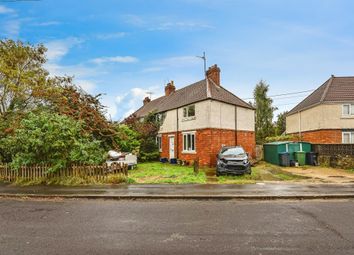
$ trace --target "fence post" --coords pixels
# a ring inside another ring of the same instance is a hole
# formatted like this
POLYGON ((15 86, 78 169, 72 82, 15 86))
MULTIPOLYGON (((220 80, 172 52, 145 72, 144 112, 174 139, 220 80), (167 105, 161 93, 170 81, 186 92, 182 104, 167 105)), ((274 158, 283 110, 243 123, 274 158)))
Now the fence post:
POLYGON ((196 158, 194 161, 194 173, 196 176, 199 172, 199 158, 196 158))

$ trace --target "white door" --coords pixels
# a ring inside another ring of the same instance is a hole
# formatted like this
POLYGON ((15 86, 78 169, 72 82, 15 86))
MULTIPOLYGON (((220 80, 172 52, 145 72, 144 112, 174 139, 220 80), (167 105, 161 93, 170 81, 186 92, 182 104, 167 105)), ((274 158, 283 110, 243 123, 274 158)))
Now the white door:
POLYGON ((170 136, 172 137, 169 137, 169 158, 171 159, 175 158, 175 153, 174 140, 175 140, 174 136, 170 136))

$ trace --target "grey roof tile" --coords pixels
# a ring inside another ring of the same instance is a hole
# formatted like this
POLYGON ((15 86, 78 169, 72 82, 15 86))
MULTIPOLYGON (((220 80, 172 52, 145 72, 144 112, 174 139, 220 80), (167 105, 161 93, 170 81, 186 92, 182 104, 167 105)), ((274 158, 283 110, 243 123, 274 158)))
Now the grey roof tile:
POLYGON ((253 107, 222 87, 215 85, 209 78, 210 97, 208 97, 207 92, 207 83, 205 79, 195 83, 175 91, 175 92, 168 96, 163 96, 152 101, 143 106, 134 113, 137 117, 145 116, 149 113, 154 111, 159 112, 163 112, 169 110, 175 109, 186 105, 205 100, 209 99, 213 99, 219 101, 246 108, 253 109, 253 107))
POLYGON ((322 103, 331 102, 339 102, 354 101, 354 77, 335 77, 333 76, 329 79, 312 93, 297 105, 290 111, 289 111, 288 115, 290 115, 322 103))

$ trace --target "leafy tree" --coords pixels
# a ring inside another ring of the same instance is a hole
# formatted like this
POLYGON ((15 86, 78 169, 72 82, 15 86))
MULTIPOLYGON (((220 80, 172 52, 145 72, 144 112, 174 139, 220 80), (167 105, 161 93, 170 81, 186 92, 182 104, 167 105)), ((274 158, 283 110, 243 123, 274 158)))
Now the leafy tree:
POLYGON ((267 85, 262 79, 256 86, 254 90, 254 100, 255 100, 253 105, 256 109, 256 142, 259 144, 263 144, 266 137, 274 135, 274 131, 273 120, 274 112, 277 108, 272 106, 273 100, 269 98, 267 94, 269 89, 269 85, 267 85))
POLYGON ((88 134, 82 131, 82 123, 74 120, 68 117, 46 112, 38 114, 29 113, 21 122, 19 128, 15 130, 14 134, 5 138, 0 141, 0 145, 4 147, 10 152, 12 164, 15 168, 25 165, 39 164, 43 163, 52 165, 51 171, 55 171, 59 169, 64 168, 73 163, 78 163, 97 164, 103 162, 105 153, 100 146, 100 142, 94 139, 88 134))
POLYGON ((34 46, 20 42, 16 42, 12 40, 0 40, 0 118, 2 118, 11 112, 19 112, 30 111, 39 104, 45 104, 45 98, 53 93, 57 88, 48 83, 48 72, 42 67, 46 60, 45 57, 46 48, 42 45, 34 46))
POLYGON ((286 112, 279 113, 277 116, 277 120, 275 124, 275 135, 277 135, 278 136, 283 134, 286 130, 286 116, 288 112, 289 111, 284 111, 286 112))
POLYGON ((159 152, 158 147, 156 143, 156 137, 160 128, 160 123, 157 119, 155 113, 150 113, 149 115, 143 118, 139 118, 134 115, 132 115, 123 122, 139 134, 140 148, 139 157, 140 161, 148 161, 157 160, 159 157, 159 152))
POLYGON ((43 66, 46 61, 46 48, 42 45, 35 46, 10 40, 0 40, 0 139, 14 133, 22 120, 28 112, 39 112, 44 110, 53 112, 68 116, 73 119, 82 122, 82 127, 84 131, 90 134, 96 139, 102 141, 102 145, 106 150, 118 147, 115 141, 116 132, 113 125, 105 117, 105 109, 100 102, 100 95, 94 96, 88 94, 74 85, 72 77, 50 77, 48 73, 43 66))
POLYGON ((113 149, 118 149, 118 145, 116 142, 115 137, 118 135, 113 124, 106 119, 105 115, 105 108, 100 101, 100 94, 93 96, 85 92, 73 84, 70 77, 61 78, 60 83, 62 87, 61 93, 51 99, 55 112, 68 116, 83 123, 82 128, 88 133, 97 139, 102 141, 102 145, 106 150, 113 149))
POLYGON ((139 154, 140 149, 140 145, 141 143, 139 139, 139 133, 128 126, 124 124, 117 124, 115 130, 116 128, 116 132, 115 141, 119 147, 121 151, 126 152, 132 152, 135 154, 139 154))

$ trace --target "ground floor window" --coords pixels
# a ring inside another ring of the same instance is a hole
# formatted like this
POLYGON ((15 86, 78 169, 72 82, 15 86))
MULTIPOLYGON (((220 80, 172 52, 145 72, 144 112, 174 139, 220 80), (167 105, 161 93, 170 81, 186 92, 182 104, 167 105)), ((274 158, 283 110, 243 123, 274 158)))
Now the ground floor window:
POLYGON ((194 152, 196 151, 195 132, 189 132, 187 133, 183 133, 183 151, 186 152, 194 152))
POLYGON ((160 152, 162 151, 162 136, 160 135, 159 134, 156 138, 156 143, 160 152))
POLYGON ((354 131, 350 131, 352 132, 342 132, 342 143, 345 144, 354 144, 354 131))

